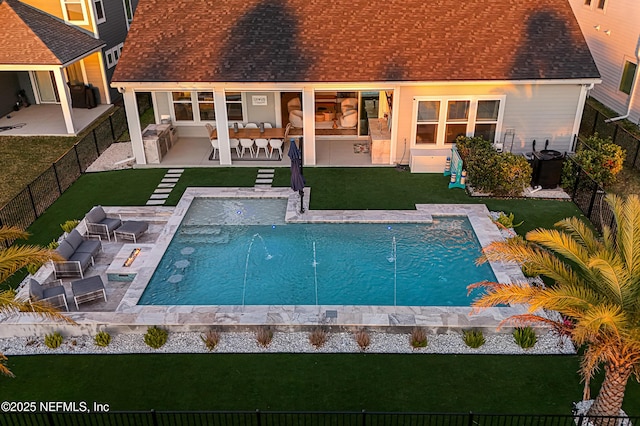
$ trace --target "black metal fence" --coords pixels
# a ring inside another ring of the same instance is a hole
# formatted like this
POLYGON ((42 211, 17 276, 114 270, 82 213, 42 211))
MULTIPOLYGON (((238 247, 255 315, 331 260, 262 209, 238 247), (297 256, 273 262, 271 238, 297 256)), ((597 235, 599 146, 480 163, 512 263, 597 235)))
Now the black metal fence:
POLYGON ((30 425, 45 426, 87 425, 98 426, 187 426, 206 425, 231 426, 403 426, 468 426, 476 425, 495 426, 521 425, 526 426, 586 426, 590 421, 595 424, 616 426, 622 418, 638 425, 640 417, 592 417, 568 415, 541 415, 450 413, 399 413, 361 412, 263 412, 259 411, 243 412, 166 412, 146 411, 140 412, 75 413, 58 413, 54 412, 36 413, 6 413, 0 415, 0 425, 5 426, 30 425))
POLYGON ((626 167, 640 169, 640 137, 633 134, 623 127, 620 122, 607 123, 606 120, 611 118, 587 103, 585 106, 580 128, 580 136, 587 137, 596 133, 603 138, 611 137, 613 142, 625 149, 627 154, 624 164, 626 167))
POLYGON ((80 140, 67 152, 4 206, 0 210, 0 225, 13 226, 25 229, 29 226, 68 189, 105 150, 122 135, 127 128, 126 116, 123 108, 116 108, 113 113, 80 140))

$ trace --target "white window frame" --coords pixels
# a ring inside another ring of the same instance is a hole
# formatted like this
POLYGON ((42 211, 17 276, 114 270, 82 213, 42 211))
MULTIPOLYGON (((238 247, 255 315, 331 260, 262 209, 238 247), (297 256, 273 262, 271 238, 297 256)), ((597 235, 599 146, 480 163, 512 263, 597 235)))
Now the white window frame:
MULTIPOLYGON (((449 148, 454 144, 450 143, 445 143, 448 106, 449 101, 470 101, 466 132, 466 136, 471 137, 474 135, 476 122, 478 101, 493 100, 500 101, 496 126, 496 132, 492 143, 496 143, 500 140, 505 108, 506 95, 484 95, 464 96, 457 95, 453 96, 418 96, 413 98, 412 126, 411 135, 411 148, 430 149, 436 149, 449 148), (425 143, 416 144, 418 101, 440 101, 440 104, 437 139, 435 144, 425 143)), ((478 124, 492 124, 494 121, 483 120, 478 124)))
POLYGON ((83 0, 60 0, 61 7, 64 19, 66 22, 78 25, 88 25, 88 18, 85 1, 83 0), (82 20, 71 20, 68 15, 66 5, 68 4, 80 4, 82 12, 83 18, 82 20))
POLYGON ((128 30, 133 19, 132 0, 122 0, 123 4, 123 7, 125 15, 125 20, 127 23, 127 30, 128 30))
MULTIPOLYGON (((197 125, 207 123, 215 124, 215 120, 200 120, 200 111, 198 97, 198 92, 214 92, 213 88, 210 89, 201 89, 196 91, 182 90, 177 90, 168 92, 168 102, 170 105, 170 113, 173 122, 178 122, 184 125, 191 125, 189 124, 197 125), (193 114, 193 120, 177 120, 175 114, 174 103, 191 103, 193 114), (190 92, 190 101, 183 101, 177 102, 173 100, 172 93, 176 91, 179 92, 190 92)), ((246 92, 240 92, 241 96, 241 101, 233 101, 227 102, 225 98, 225 108, 227 103, 241 103, 243 117, 243 121, 228 120, 229 123, 237 122, 242 123, 246 121, 247 117, 246 92)), ((215 101, 210 102, 201 102, 204 103, 213 103, 215 109, 215 101)), ((239 92, 236 90, 229 90, 229 92, 239 92)))
POLYGON ((108 70, 113 67, 118 63, 121 56, 122 49, 123 47, 123 43, 119 43, 119 44, 109 49, 105 50, 105 59, 108 70))
POLYGON ((237 104, 241 104, 242 113, 243 119, 242 121, 228 119, 228 122, 231 123, 236 122, 241 123, 247 120, 247 113, 246 96, 246 92, 240 92, 236 90, 225 90, 225 107, 228 115, 228 104, 230 103, 237 104), (240 101, 227 101, 226 96, 227 92, 239 92, 241 96, 240 101))
POLYGON ((599 11, 604 12, 606 11, 608 1, 607 0, 592 0, 592 3, 595 3, 595 9, 599 11), (603 3, 602 7, 600 7, 600 2, 602 1, 603 3))
POLYGON ((99 24, 106 22, 106 15, 104 9, 104 1, 106 0, 93 0, 94 12, 95 10, 96 23, 99 24), (99 9, 102 13, 102 19, 100 19, 98 15, 99 15, 98 11, 99 9))

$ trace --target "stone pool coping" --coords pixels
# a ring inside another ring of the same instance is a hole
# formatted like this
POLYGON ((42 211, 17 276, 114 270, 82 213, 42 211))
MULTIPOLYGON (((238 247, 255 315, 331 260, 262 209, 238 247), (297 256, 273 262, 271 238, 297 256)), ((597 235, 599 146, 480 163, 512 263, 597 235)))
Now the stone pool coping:
MULTIPOLYGON (((136 305, 194 198, 283 198, 288 200, 285 218, 286 223, 368 222, 389 223, 395 222, 414 223, 430 223, 433 216, 467 216, 482 247, 503 238, 495 224, 491 220, 489 211, 484 204, 417 204, 415 210, 308 210, 311 188, 305 188, 305 214, 299 214, 299 195, 288 188, 188 188, 175 209, 150 252, 146 254, 144 263, 137 267, 136 275, 115 312, 72 312, 68 314, 79 326, 70 326, 24 315, 4 319, 3 324, 22 325, 21 330, 26 333, 37 334, 63 329, 70 335, 92 334, 104 329, 114 332, 145 333, 148 326, 158 325, 173 331, 203 331, 213 326, 241 330, 265 325, 281 331, 306 329, 324 325, 345 329, 363 328, 391 332, 417 326, 427 327, 436 332, 445 332, 452 329, 478 328, 493 333, 501 321, 512 315, 527 312, 524 306, 487 308, 470 316, 471 307, 370 306, 296 305, 195 306, 190 305, 154 306, 136 305)), ((491 266, 498 282, 526 282, 518 265, 492 261, 491 266)))

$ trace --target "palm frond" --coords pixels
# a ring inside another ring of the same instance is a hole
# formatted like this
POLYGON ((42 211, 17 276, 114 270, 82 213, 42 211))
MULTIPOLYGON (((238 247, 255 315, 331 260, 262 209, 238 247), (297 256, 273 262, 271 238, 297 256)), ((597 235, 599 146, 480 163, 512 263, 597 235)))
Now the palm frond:
POLYGON ((605 353, 606 351, 606 345, 590 344, 584 351, 580 364, 580 371, 585 381, 591 382, 594 377, 599 370, 600 363, 606 359, 605 353))
POLYGON ((528 313, 526 314, 520 314, 511 316, 501 321, 498 328, 499 329, 506 325, 514 326, 516 327, 525 326, 533 324, 542 324, 550 326, 554 328, 558 328, 559 324, 558 322, 542 316, 528 313))
POLYGON ((486 293, 482 295, 472 303, 472 307, 476 310, 483 308, 495 306, 501 304, 527 304, 534 297, 536 293, 542 291, 540 288, 527 285, 515 284, 507 284, 492 282, 479 282, 471 285, 467 287, 469 291, 476 288, 484 288, 486 293))
POLYGON ((602 249, 602 244, 596 237, 590 228, 581 220, 576 217, 569 217, 571 218, 566 218, 554 224, 555 227, 562 230, 583 246, 589 253, 593 253, 602 249))
POLYGON ((15 272, 21 268, 33 263, 44 263, 50 260, 63 260, 61 256, 54 251, 37 246, 25 245, 19 246, 12 246, 4 250, 0 251, 0 282, 4 281, 15 272))
POLYGON ((601 299, 597 293, 587 287, 580 285, 563 285, 544 289, 537 293, 530 301, 532 309, 547 309, 559 312, 572 317, 580 317, 584 312, 589 310, 601 303, 601 299))
POLYGON ((584 246, 573 239, 571 235, 557 230, 537 229, 527 232, 526 239, 552 252, 560 255, 574 263, 579 268, 583 270, 588 270, 589 253, 584 246))
POLYGON ((0 226, 0 242, 13 240, 20 239, 26 239, 31 235, 23 230, 19 228, 10 226, 0 226))
POLYGON ((72 324, 77 324, 71 318, 63 314, 48 303, 40 301, 32 301, 16 298, 14 290, 8 290, 0 292, 0 313, 10 315, 28 313, 33 313, 40 317, 46 318, 51 320, 62 321, 72 324))
POLYGON ((619 338, 628 324, 628 320, 621 310, 620 306, 609 304, 601 304, 590 309, 584 312, 582 316, 576 319, 576 329, 584 329, 585 333, 589 333, 606 337, 609 333, 619 338))
POLYGON ((599 275, 600 279, 595 279, 592 284, 597 287, 602 289, 603 293, 607 294, 615 302, 623 306, 626 292, 625 289, 629 281, 629 276, 620 259, 616 258, 612 252, 603 251, 592 258, 589 263, 590 268, 599 275))
POLYGON ((636 195, 629 195, 624 202, 618 197, 609 197, 606 199, 613 211, 617 223, 618 233, 617 243, 618 245, 618 250, 631 274, 640 272, 640 201, 636 195))
POLYGON ((6 363, 7 359, 5 355, 4 354, 0 352, 0 374, 2 374, 9 377, 15 377, 15 375, 6 367, 6 363))

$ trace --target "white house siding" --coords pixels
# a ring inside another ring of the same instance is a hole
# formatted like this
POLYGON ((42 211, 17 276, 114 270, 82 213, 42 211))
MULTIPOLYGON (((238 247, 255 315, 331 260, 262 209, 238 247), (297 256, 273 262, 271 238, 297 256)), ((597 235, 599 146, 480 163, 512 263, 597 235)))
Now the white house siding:
MULTIPOLYGON (((581 84, 494 84, 431 86, 402 86, 400 93, 400 111, 396 155, 395 162, 400 162, 404 152, 406 163, 409 149, 417 147, 411 138, 414 120, 413 101, 414 97, 430 96, 439 97, 457 96, 462 100, 466 96, 490 95, 505 96, 504 115, 502 126, 498 131, 500 132, 499 141, 503 140, 503 136, 505 129, 514 129, 515 135, 512 152, 517 153, 531 151, 532 140, 537 140, 536 149, 543 149, 545 140, 549 139, 549 149, 555 149, 564 152, 570 149, 573 137, 572 133, 581 91, 581 84), (405 138, 407 142, 407 152, 403 151, 405 138)), ((510 139, 505 146, 506 151, 511 148, 510 139)), ((418 148, 429 148, 424 145, 419 145, 418 148)))
MULTIPOLYGON (((620 114, 626 113, 630 96, 618 90, 624 66, 626 60, 637 63, 636 52, 640 39, 640 2, 636 0, 607 0, 604 11, 597 9, 597 0, 593 0, 591 6, 584 5, 584 0, 569 0, 602 77, 602 83, 595 86, 591 93, 592 96, 620 114), (609 36, 605 33, 610 30, 609 36)), ((637 88, 630 120, 637 123, 640 121, 640 94, 637 88)))

